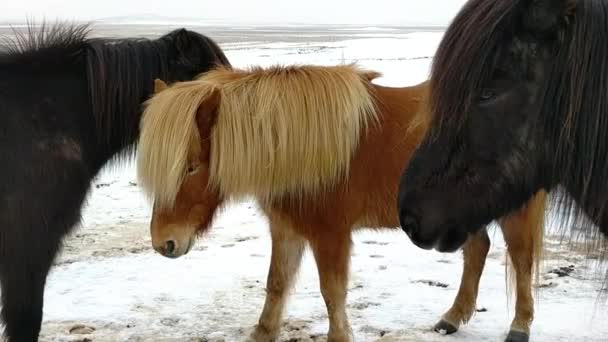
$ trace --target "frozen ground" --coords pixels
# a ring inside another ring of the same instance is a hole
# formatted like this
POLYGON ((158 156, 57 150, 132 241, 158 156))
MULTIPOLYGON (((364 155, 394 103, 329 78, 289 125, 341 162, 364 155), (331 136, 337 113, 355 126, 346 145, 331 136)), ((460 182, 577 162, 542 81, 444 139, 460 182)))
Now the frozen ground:
MULTIPOLYGON (((150 209, 135 183, 133 166, 105 171, 94 184, 85 212, 82 226, 67 240, 65 250, 48 278, 41 341, 240 341, 255 323, 263 305, 265 280, 270 258, 270 242, 265 219, 251 202, 236 203, 219 218, 208 236, 198 242, 194 250, 181 259, 171 260, 154 253, 150 247, 148 228, 150 209)), ((458 288, 462 262, 461 254, 443 254, 418 249, 399 231, 381 233, 362 232, 355 235, 349 296, 349 315, 357 341, 502 341, 513 315, 513 303, 508 301, 505 288, 504 243, 499 232, 492 229, 493 245, 481 283, 478 307, 483 308, 468 325, 453 336, 441 336, 431 331, 432 325, 451 304, 458 288), (439 283, 445 286, 430 286, 439 283)), ((317 32, 303 31, 303 37, 290 33, 280 34, 238 33, 217 34, 230 60, 238 67, 252 64, 297 63, 332 64, 355 61, 386 74, 377 83, 396 86, 412 85, 425 79, 430 61, 441 33, 367 28, 348 32, 334 30, 324 36, 317 32)), ((581 255, 561 249, 553 239, 546 242, 550 252, 543 271, 532 336, 532 341, 608 341, 608 310, 605 302, 598 301, 602 283, 581 255), (550 272, 553 268, 574 265, 574 272, 561 278, 550 272)), ((324 305, 318 289, 318 278, 312 258, 307 256, 287 309, 281 341, 321 341, 328 325, 324 305)))

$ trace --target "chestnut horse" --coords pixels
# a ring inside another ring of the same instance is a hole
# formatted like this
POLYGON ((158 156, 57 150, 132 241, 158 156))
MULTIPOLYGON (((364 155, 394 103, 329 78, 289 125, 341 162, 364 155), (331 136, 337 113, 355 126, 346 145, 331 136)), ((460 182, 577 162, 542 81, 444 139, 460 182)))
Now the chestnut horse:
MULTIPOLYGON (((395 203, 400 176, 407 161, 425 132, 424 114, 417 116, 418 109, 425 101, 427 83, 405 88, 391 88, 372 84, 378 73, 362 70, 353 65, 327 67, 319 66, 272 67, 267 69, 236 70, 220 67, 204 74, 195 81, 177 83, 169 87, 158 80, 156 95, 146 103, 138 152, 138 176, 144 189, 155 201, 151 227, 153 247, 162 255, 173 258, 187 254, 196 237, 209 229, 215 213, 225 200, 254 196, 269 219, 272 242, 272 252, 265 305, 257 326, 249 338, 254 341, 274 341, 277 337, 288 291, 298 270, 305 247, 311 246, 319 272, 321 293, 325 301, 330 322, 328 341, 352 341, 352 335, 346 312, 346 301, 352 231, 363 227, 382 228, 399 226, 395 203)), ((499 220, 517 276, 517 311, 509 338, 527 338, 533 310, 531 287, 532 269, 541 249, 545 200, 545 193, 539 193, 526 207, 499 220)), ((486 229, 470 238, 464 249, 464 271, 459 292, 452 307, 435 327, 452 333, 474 313, 479 281, 490 244, 486 229)))

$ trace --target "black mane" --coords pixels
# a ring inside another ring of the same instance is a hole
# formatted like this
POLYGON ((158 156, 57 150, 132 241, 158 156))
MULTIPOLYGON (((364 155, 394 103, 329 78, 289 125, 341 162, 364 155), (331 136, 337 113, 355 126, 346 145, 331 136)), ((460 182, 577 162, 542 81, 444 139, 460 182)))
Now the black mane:
POLYGON ((109 153, 114 153, 126 146, 132 145, 135 141, 138 134, 139 120, 140 116, 132 114, 141 111, 141 103, 147 99, 146 97, 153 92, 153 82, 155 78, 167 79, 168 63, 168 48, 166 42, 161 40, 133 39, 111 40, 105 39, 89 39, 86 45, 86 68, 89 85, 89 90, 92 109, 95 116, 99 143, 107 148, 109 153))
POLYGON ((8 64, 27 65, 32 66, 44 64, 54 64, 58 62, 65 63, 67 57, 80 53, 86 43, 87 37, 90 31, 89 25, 80 25, 58 24, 49 26, 43 22, 37 30, 33 24, 28 24, 24 31, 13 28, 13 36, 8 36, 0 37, 0 65, 8 64))
POLYGON ((446 31, 433 60, 430 79, 430 94, 439 94, 430 98, 430 112, 436 123, 430 127, 439 128, 445 123, 452 129, 459 128, 466 117, 467 110, 480 86, 492 76, 492 70, 495 60, 496 53, 513 23, 520 8, 520 0, 509 1, 499 0, 469 0, 451 23, 446 31))
POLYGON ((596 223, 608 224, 608 215, 606 208, 608 197, 606 182, 608 176, 608 2, 600 0, 578 0, 576 4, 575 16, 570 28, 563 36, 559 51, 550 76, 543 87, 545 91, 541 116, 545 122, 545 129, 549 144, 554 150, 554 159, 549 162, 554 165, 552 178, 562 180, 569 193, 560 192, 562 212, 577 216, 582 215, 580 208, 596 223))

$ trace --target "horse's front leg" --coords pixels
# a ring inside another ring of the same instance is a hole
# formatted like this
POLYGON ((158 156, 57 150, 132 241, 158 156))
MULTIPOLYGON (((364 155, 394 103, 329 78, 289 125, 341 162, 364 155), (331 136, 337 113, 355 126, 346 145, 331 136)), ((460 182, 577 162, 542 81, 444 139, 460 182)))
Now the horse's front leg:
POLYGON ((318 231, 320 233, 315 239, 310 241, 317 265, 319 274, 321 292, 326 305, 329 319, 329 329, 327 342, 352 342, 353 338, 346 312, 346 303, 349 267, 351 245, 350 234, 344 230, 331 232, 330 229, 325 229, 321 226, 318 231))
POLYGON ((279 335, 282 315, 286 300, 288 296, 288 292, 293 284, 293 281, 301 263, 303 252, 306 245, 306 240, 292 231, 291 227, 283 225, 275 221, 271 220, 270 227, 272 242, 272 249, 271 262, 266 285, 267 291, 264 308, 254 332, 250 336, 249 341, 264 342, 276 341, 279 335))
POLYGON ((444 314, 442 318, 434 327, 435 331, 451 334, 457 331, 460 325, 469 321, 475 311, 480 279, 484 268, 486 259, 490 245, 490 241, 486 229, 483 229, 474 235, 470 236, 463 248, 464 264, 460 287, 457 295, 451 308, 444 314))
POLYGON ((531 324, 533 320, 534 308, 532 293, 532 273, 534 265, 538 263, 542 254, 544 229, 544 221, 546 194, 542 191, 531 199, 522 209, 500 220, 501 226, 507 247, 516 275, 516 312, 506 342, 528 342, 531 324))

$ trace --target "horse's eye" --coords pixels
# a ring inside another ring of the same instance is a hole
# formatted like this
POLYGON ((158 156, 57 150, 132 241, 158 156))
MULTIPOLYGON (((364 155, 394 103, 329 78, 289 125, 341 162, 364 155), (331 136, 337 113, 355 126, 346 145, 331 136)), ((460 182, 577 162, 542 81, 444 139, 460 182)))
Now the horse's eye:
POLYGON ((201 165, 191 165, 189 166, 187 171, 189 175, 195 174, 198 170, 200 166, 201 165))
POLYGON ((482 101, 486 101, 492 99, 496 96, 496 94, 493 89, 489 89, 485 88, 487 89, 483 89, 479 95, 479 99, 482 101))

